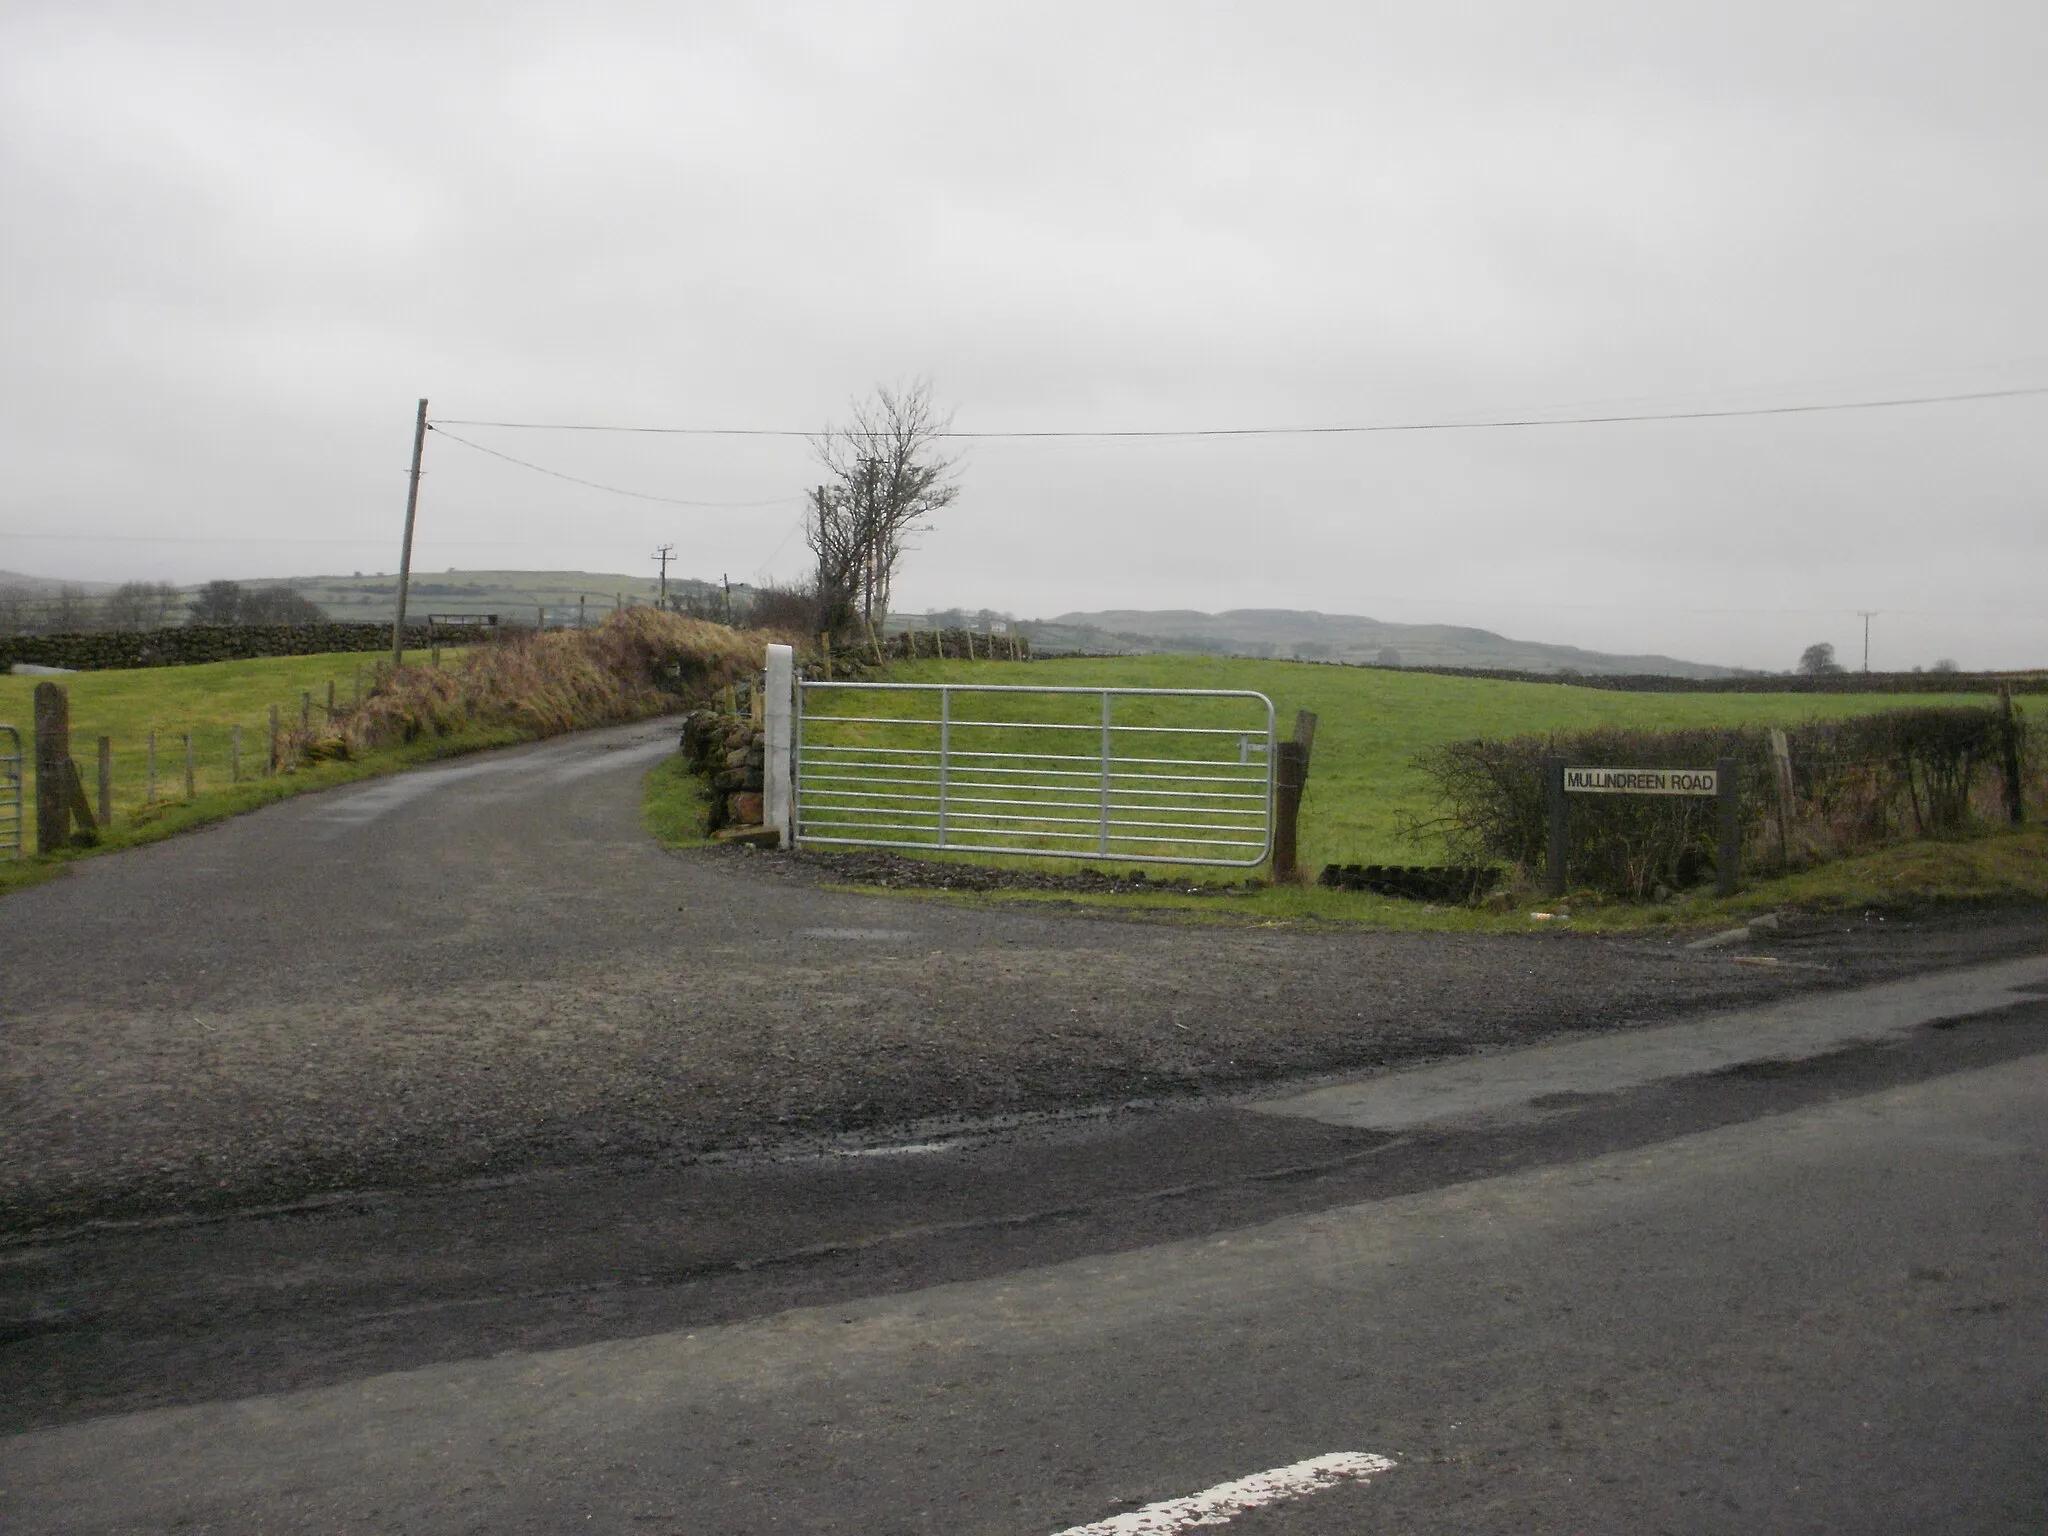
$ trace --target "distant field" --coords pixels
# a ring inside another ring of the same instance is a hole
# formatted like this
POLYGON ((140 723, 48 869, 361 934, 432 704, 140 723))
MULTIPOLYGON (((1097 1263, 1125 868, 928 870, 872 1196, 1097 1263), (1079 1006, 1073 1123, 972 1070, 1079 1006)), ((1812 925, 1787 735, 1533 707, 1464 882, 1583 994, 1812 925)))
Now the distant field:
MULTIPOLYGON (((890 680, 1258 690, 1274 700, 1285 736, 1298 708, 1316 712, 1320 722, 1301 826, 1301 864, 1310 871, 1330 862, 1430 862, 1439 852, 1404 840, 1398 828, 1402 813, 1428 814, 1431 806, 1428 785, 1412 763, 1419 752, 1445 741, 1481 736, 1507 736, 1610 725, 1664 727, 1758 723, 1787 725, 1814 718, 1835 718, 1928 702, 1896 695, 1634 694, 1556 684, 1505 682, 1300 663, 1167 655, 1022 663, 914 662, 893 666, 890 680)), ((1944 705, 1991 702, 1980 696, 1945 695, 1944 705)))
MULTIPOLYGON (((356 652, 232 661, 200 665, 78 673, 54 678, 0 676, 0 723, 16 725, 28 747, 33 720, 32 696, 38 682, 54 681, 68 688, 73 754, 93 796, 97 737, 112 738, 115 829, 132 824, 148 805, 148 732, 157 731, 158 783, 152 815, 184 800, 184 735, 192 735, 196 790, 201 801, 230 790, 233 728, 241 726, 243 783, 262 777, 266 764, 269 708, 276 704, 287 723, 296 723, 305 694, 311 694, 315 719, 323 713, 331 683, 338 703, 352 700, 359 676, 367 689, 377 657, 356 652)), ((407 661, 424 665, 427 653, 413 652, 407 661)))
MULTIPOLYGON (((508 622, 531 624, 542 607, 551 625, 575 624, 579 611, 593 625, 617 604, 653 604, 661 589, 655 577, 615 573, 453 570, 436 572, 415 569, 408 587, 408 614, 422 620, 429 614, 497 613, 508 622)), ((386 572, 347 576, 335 575, 297 578, 291 585, 337 620, 390 622, 395 608, 396 574, 386 572)), ((672 576, 668 589, 709 593, 708 583, 672 576)), ((748 589, 736 583, 734 592, 743 597, 748 589)))

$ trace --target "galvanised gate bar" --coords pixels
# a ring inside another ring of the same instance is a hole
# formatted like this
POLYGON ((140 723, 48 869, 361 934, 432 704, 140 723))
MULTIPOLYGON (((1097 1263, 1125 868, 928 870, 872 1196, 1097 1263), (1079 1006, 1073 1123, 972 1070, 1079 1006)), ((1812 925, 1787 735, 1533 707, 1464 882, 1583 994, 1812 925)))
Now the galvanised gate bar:
POLYGON ((796 687, 794 841, 799 846, 843 845, 1252 867, 1270 853, 1273 822, 1274 706, 1264 694, 1246 691, 802 681, 796 687))
POLYGON ((19 858, 23 850, 25 766, 21 734, 12 725, 0 725, 0 854, 19 858))

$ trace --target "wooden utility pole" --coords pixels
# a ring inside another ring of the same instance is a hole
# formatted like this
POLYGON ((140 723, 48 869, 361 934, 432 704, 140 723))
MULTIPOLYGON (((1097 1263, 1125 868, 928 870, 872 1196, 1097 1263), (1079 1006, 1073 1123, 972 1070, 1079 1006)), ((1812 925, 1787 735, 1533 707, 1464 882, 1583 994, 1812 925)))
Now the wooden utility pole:
POLYGON ((652 558, 659 562, 659 605, 663 610, 667 610, 667 573, 669 565, 674 557, 674 545, 664 544, 657 548, 652 558))
POLYGON ((418 400, 415 432, 396 595, 392 648, 392 664, 395 672, 401 665, 410 570, 425 436, 427 429, 428 399, 418 400))
POLYGON ((1870 621, 1877 611, 1858 611, 1863 621, 1863 648, 1862 671, 1867 674, 1870 670, 1869 655, 1870 621))

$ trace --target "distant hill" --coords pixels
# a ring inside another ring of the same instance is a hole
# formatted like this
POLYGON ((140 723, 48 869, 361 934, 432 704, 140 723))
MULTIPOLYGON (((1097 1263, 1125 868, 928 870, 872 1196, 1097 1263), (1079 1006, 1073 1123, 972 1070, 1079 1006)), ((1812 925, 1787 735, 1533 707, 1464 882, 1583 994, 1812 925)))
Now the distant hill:
MULTIPOLYGON (((660 592, 655 576, 573 571, 492 571, 453 569, 436 571, 414 568, 407 587, 409 615, 498 613, 505 618, 531 622, 536 608, 546 606, 551 622, 561 622, 582 604, 592 622, 619 602, 652 603, 660 592)), ((396 571, 342 575, 318 575, 243 582, 245 586, 291 585, 337 620, 390 621, 396 604, 396 571)), ((671 575, 668 590, 706 598, 719 589, 714 583, 671 575)), ((752 589, 736 582, 732 589, 736 600, 752 589)))
POLYGON ((68 589, 74 592, 90 595, 112 591, 114 583, 71 581, 0 570, 0 589, 54 595, 68 589))
POLYGON ((1362 616, 1279 609, 1248 609, 1212 614, 1189 610, 1116 610, 1074 613, 1020 624, 1038 651, 1084 650, 1118 653, 1187 652, 1406 666, 1439 666, 1596 674, 1650 674, 1702 678, 1734 676, 1736 669, 1657 655, 1621 655, 1509 638, 1487 630, 1459 626, 1391 623, 1362 616))

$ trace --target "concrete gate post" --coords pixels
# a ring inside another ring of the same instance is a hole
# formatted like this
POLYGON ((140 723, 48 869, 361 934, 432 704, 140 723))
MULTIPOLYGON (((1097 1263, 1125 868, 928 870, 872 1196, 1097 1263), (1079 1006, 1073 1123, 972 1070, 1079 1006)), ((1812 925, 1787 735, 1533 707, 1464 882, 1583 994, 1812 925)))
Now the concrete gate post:
POLYGON ((794 653, 789 645, 771 644, 767 648, 764 694, 765 759, 763 824, 778 831, 782 848, 792 847, 792 784, 794 653))

